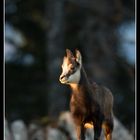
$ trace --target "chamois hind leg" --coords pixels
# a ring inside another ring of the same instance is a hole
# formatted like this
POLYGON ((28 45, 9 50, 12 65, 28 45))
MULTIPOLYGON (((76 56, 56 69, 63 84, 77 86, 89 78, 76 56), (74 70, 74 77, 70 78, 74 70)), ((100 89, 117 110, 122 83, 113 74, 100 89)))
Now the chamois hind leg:
POLYGON ((112 140, 112 136, 113 126, 113 120, 108 120, 110 121, 106 121, 104 124, 105 130, 105 136, 106 140, 112 140))
POLYGON ((102 127, 102 123, 98 123, 100 122, 94 124, 94 140, 100 140, 100 138, 102 127))

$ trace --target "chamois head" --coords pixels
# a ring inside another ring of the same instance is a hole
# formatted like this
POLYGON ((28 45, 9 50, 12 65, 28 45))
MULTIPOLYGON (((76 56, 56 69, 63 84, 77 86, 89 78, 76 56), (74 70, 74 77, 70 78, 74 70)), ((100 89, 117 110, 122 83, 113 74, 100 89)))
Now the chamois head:
POLYGON ((75 50, 75 57, 73 54, 69 49, 66 49, 66 57, 65 55, 63 59, 62 70, 62 74, 61 74, 59 79, 62 84, 77 84, 79 82, 80 78, 80 72, 82 65, 82 57, 80 52, 78 51, 80 50, 75 50))

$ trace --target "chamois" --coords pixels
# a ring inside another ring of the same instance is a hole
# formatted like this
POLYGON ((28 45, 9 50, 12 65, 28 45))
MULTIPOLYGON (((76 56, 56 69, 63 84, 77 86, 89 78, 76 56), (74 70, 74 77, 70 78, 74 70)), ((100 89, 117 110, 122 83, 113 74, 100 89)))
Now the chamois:
POLYGON ((104 128, 105 136, 106 140, 111 140, 112 138, 113 124, 113 96, 111 92, 108 88, 99 85, 94 82, 89 82, 88 78, 83 66, 82 65, 82 58, 81 54, 79 50, 75 50, 76 53, 74 57, 74 54, 68 49, 66 49, 66 56, 64 56, 62 67, 62 73, 59 78, 59 81, 63 84, 67 84, 71 86, 72 92, 70 103, 70 110, 76 127, 77 139, 78 140, 85 140, 85 133, 87 124, 91 124, 93 126, 94 134, 94 140, 99 140, 100 138, 102 128, 104 128))

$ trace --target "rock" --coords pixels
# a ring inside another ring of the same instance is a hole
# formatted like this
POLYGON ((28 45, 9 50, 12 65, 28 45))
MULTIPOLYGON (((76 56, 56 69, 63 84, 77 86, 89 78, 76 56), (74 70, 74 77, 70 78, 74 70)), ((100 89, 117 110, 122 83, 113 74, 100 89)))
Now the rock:
POLYGON ((113 136, 113 140, 118 140, 119 137, 119 140, 134 140, 133 134, 132 136, 130 133, 121 123, 115 116, 114 119, 114 127, 113 136))
POLYGON ((67 140, 67 137, 60 131, 58 130, 60 129, 49 127, 47 127, 46 140, 67 140))
POLYGON ((65 130, 69 132, 69 136, 70 135, 72 140, 76 140, 76 135, 74 125, 70 112, 67 111, 67 112, 60 113, 62 114, 59 116, 58 126, 65 129, 65 130))
MULTIPOLYGON (((130 133, 123 125, 115 116, 114 119, 114 129, 112 135, 112 139, 115 140, 134 140, 134 136, 131 134, 130 133)), ((71 117, 70 112, 64 112, 60 115, 59 120, 59 126, 60 126, 66 129, 70 133, 72 140, 76 140, 76 135, 73 121, 71 117)), ((86 140, 92 140, 94 136, 94 133, 92 129, 87 129, 86 132, 86 140)), ((102 130, 101 136, 101 140, 105 140, 104 135, 102 130)))
POLYGON ((34 123, 31 123, 28 128, 29 140, 45 140, 45 135, 43 129, 43 128, 38 125, 34 123))
MULTIPOLYGON (((34 123, 30 123, 28 129, 26 127, 23 121, 22 120, 18 120, 14 121, 11 125, 11 130, 12 134, 11 135, 8 127, 7 120, 5 122, 5 140, 77 140, 76 137, 75 125, 74 125, 72 117, 69 111, 67 111, 62 113, 61 113, 58 119, 58 121, 55 125, 49 124, 46 126, 42 126, 38 124, 34 123), (12 136, 14 137, 11 137, 12 136)), ((114 129, 112 135, 112 140, 134 140, 134 137, 124 126, 115 116, 114 118, 114 129)), ((86 140, 93 140, 94 136, 93 128, 88 128, 86 131, 86 140)), ((105 140, 104 134, 102 130, 101 136, 101 140, 105 140)))
POLYGON ((11 130, 13 137, 14 140, 28 140, 27 131, 27 130, 26 126, 22 120, 18 120, 14 121, 11 125, 11 130))

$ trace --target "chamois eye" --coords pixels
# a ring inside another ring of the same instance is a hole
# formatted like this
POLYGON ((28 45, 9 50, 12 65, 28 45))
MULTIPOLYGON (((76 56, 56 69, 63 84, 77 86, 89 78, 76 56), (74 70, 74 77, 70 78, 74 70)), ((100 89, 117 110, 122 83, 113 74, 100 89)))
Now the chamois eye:
POLYGON ((80 66, 80 63, 77 62, 76 65, 79 66, 80 66))
POLYGON ((71 63, 69 66, 70 70, 74 70, 74 67, 71 63))
POLYGON ((71 70, 74 70, 74 67, 71 67, 71 70))

